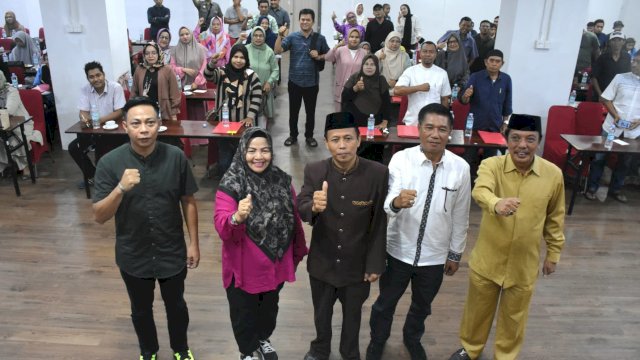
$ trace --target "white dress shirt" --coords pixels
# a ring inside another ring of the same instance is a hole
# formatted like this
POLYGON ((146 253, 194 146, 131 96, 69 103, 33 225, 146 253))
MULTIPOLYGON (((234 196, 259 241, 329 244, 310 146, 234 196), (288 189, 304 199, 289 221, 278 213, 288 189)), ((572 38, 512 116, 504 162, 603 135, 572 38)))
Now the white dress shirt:
MULTIPOLYGON (((417 266, 424 266, 444 264, 448 259, 458 262, 464 250, 469 220, 469 210, 471 198, 470 168, 465 160, 446 149, 436 171, 433 193, 417 266)), ((389 255, 408 264, 414 264, 417 247, 419 230, 431 176, 434 170, 432 162, 426 158, 418 145, 395 153, 389 164, 389 190, 384 206, 389 218, 387 233, 387 251, 389 255), (416 203, 410 208, 404 208, 395 213, 391 207, 391 203, 403 189, 417 191, 416 203)))
POLYGON ((425 83, 429 83, 430 87, 429 91, 419 91, 408 95, 408 107, 403 121, 407 125, 412 125, 417 126, 418 122, 418 112, 425 106, 431 103, 441 103, 441 97, 450 96, 451 90, 447 73, 445 70, 435 65, 428 68, 421 64, 417 64, 406 69, 398 80, 395 86, 417 86, 425 83))
MULTIPOLYGON (((607 100, 612 101, 617 113, 622 119, 630 121, 640 120, 640 77, 630 72, 627 73, 617 74, 609 85, 604 91, 601 96, 607 100)), ((619 137, 624 131, 624 137, 632 139, 640 137, 640 127, 630 130, 618 127, 615 128, 616 137, 619 137)), ((609 112, 602 126, 603 130, 608 132, 613 122, 613 118, 609 112)))

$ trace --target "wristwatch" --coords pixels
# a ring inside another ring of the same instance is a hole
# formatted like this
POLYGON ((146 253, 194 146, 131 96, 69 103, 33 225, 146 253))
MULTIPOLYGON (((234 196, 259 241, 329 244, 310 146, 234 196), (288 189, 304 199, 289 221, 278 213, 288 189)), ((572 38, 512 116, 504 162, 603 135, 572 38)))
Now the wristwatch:
POLYGON ((236 226, 239 225, 239 224, 236 219, 235 217, 235 213, 233 214, 232 215, 230 219, 231 224, 236 226))

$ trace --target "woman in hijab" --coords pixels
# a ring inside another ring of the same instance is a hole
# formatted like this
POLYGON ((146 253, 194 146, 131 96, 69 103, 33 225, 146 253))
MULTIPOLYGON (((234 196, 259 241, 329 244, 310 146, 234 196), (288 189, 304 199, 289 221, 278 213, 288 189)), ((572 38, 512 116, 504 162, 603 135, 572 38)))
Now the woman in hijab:
POLYGON ((167 28, 163 28, 158 31, 156 42, 157 41, 159 48, 163 53, 163 61, 165 65, 169 64, 171 60, 171 51, 170 47, 171 35, 167 28))
POLYGON ((219 17, 215 17, 211 19, 209 30, 205 32, 200 33, 200 26, 203 20, 200 19, 199 23, 194 30, 193 34, 201 45, 207 49, 207 63, 212 60, 216 61, 216 67, 221 67, 226 65, 229 60, 229 50, 231 47, 231 43, 229 35, 224 31, 223 20, 219 17))
POLYGON ((247 49, 252 70, 256 72, 261 82, 263 94, 262 99, 261 113, 267 118, 267 122, 260 125, 266 128, 268 123, 273 122, 274 112, 274 95, 273 91, 280 73, 274 51, 265 44, 266 32, 260 25, 253 29, 251 36, 251 43, 247 45, 247 49))
POLYGON ((349 10, 346 14, 346 18, 347 22, 340 25, 336 20, 337 17, 334 12, 332 15, 332 19, 334 26, 335 30, 341 34, 343 39, 347 39, 351 30, 355 28, 359 30, 361 36, 360 41, 364 40, 365 28, 357 22, 357 17, 354 11, 349 10))
MULTIPOLYGON (((0 108, 6 108, 10 116, 19 116, 30 117, 22 102, 19 95, 19 90, 12 87, 10 85, 2 72, 0 72, 0 108)), ((30 141, 33 141, 43 145, 43 138, 41 132, 33 129, 33 122, 29 121, 24 124, 24 131, 29 149, 31 149, 30 141)), ((16 163, 19 171, 24 171, 28 165, 26 152, 23 146, 20 149, 10 154, 16 163)), ((9 165, 9 160, 5 150, 5 146, 0 146, 0 173, 9 165)), ((14 136, 9 139, 11 147, 18 145, 22 138, 22 134, 19 128, 14 131, 14 136)), ((28 177, 26 172, 22 176, 28 177)))
MULTIPOLYGON (((276 38, 277 40, 277 34, 273 33, 271 29, 268 17, 262 16, 258 18, 257 24, 265 31, 265 42, 269 48, 274 49, 276 38)), ((247 41, 248 45, 252 43, 252 34, 249 34, 247 41)))
POLYGON ((361 33, 357 28, 352 28, 349 32, 346 42, 346 46, 338 44, 337 46, 329 50, 325 55, 324 60, 335 63, 334 96, 335 111, 341 111, 341 94, 347 80, 352 74, 359 71, 362 61, 366 54, 364 49, 359 48, 361 33))
POLYGON ((402 34, 401 44, 409 55, 411 57, 415 48, 422 38, 421 33, 421 29, 417 17, 413 16, 408 5, 404 4, 400 6, 400 10, 395 28, 395 31, 402 34))
POLYGON ((301 221, 296 206, 296 195, 290 176, 273 164, 273 143, 269 133, 259 128, 248 128, 243 134, 229 170, 224 175, 216 193, 214 224, 222 242, 222 269, 223 285, 226 289, 233 331, 241 354, 240 359, 252 359, 256 352, 272 355, 263 358, 275 358, 275 351, 269 339, 275 329, 278 312, 279 293, 285 282, 294 282, 296 267, 308 252, 301 221))
POLYGON ((408 54, 401 49, 401 33, 394 31, 387 35, 384 45, 384 48, 377 51, 375 55, 377 56, 380 61, 381 73, 388 82, 390 90, 390 95, 393 95, 393 89, 398 79, 407 68, 411 66, 411 60, 408 54))
POLYGON ((462 89, 468 80, 469 76, 469 68, 465 52, 461 45, 460 36, 456 33, 452 33, 446 41, 447 47, 445 51, 439 51, 434 64, 447 71, 448 76, 451 88, 456 84, 462 89))
MULTIPOLYGON (((223 67, 216 67, 216 60, 211 58, 204 72, 206 79, 217 84, 216 106, 214 110, 216 117, 220 120, 223 103, 227 105, 229 110, 229 120, 233 122, 241 122, 246 128, 258 125, 257 120, 261 105, 262 95, 262 88, 257 73, 250 68, 250 62, 247 48, 242 44, 235 44, 230 51, 230 61, 223 67)), ((219 157, 218 162, 218 174, 222 174, 227 171, 237 147, 238 143, 234 141, 225 141, 226 139, 217 139, 219 157)))
MULTIPOLYGON (((380 74, 379 63, 378 58, 374 55, 370 54, 365 56, 361 64, 360 70, 349 77, 342 92, 342 111, 350 112, 354 117, 358 127, 366 126, 370 114, 374 114, 375 120, 376 128, 381 129, 385 129, 388 125, 388 120, 391 114, 391 103, 389 93, 389 86, 384 76, 380 74)), ((359 155, 368 159, 381 162, 384 148, 384 145, 372 144, 365 144, 363 143, 358 151, 359 155)))
POLYGON ((5 14, 5 23, 3 28, 7 37, 13 37, 16 32, 21 31, 25 31, 24 26, 17 21, 15 13, 12 11, 6 11, 5 14))
POLYGON ((32 64, 34 54, 39 57, 40 53, 39 48, 34 44, 32 40, 24 31, 18 31, 14 33, 13 39, 16 45, 13 49, 9 55, 9 61, 21 61, 25 64, 32 64))
POLYGON ((170 66, 165 66, 162 57, 162 52, 159 47, 155 42, 151 42, 143 47, 143 63, 139 65, 135 71, 133 78, 133 86, 131 90, 131 97, 141 96, 145 96, 158 103, 160 111, 160 118, 163 120, 177 120, 177 115, 180 111, 181 95, 180 91, 177 86, 176 75, 170 66))
POLYGON ((196 41, 192 33, 188 28, 183 26, 179 30, 179 42, 171 51, 171 67, 180 78, 183 85, 190 85, 192 90, 200 87, 206 87, 206 80, 203 73, 207 63, 206 56, 206 49, 196 41))
POLYGON ((360 48, 366 51, 366 54, 370 54, 371 52, 371 45, 370 43, 366 41, 362 41, 359 45, 359 49, 360 48))
POLYGON ((358 3, 356 6, 356 10, 355 14, 356 14, 357 23, 365 28, 366 28, 367 25, 369 21, 368 17, 364 14, 364 8, 363 3, 358 3))

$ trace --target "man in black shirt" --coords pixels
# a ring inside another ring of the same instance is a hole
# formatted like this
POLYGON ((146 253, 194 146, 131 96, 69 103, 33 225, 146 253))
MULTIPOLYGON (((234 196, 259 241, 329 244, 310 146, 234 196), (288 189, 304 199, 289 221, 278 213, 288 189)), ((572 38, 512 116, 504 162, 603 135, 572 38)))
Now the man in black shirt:
POLYGON ((150 34, 151 40, 156 41, 157 37, 157 32, 161 29, 165 28, 169 29, 170 13, 169 8, 163 6, 163 0, 154 0, 155 5, 148 8, 147 13, 148 21, 150 25, 150 34))
POLYGON ((194 360, 187 343, 188 311, 184 296, 184 282, 188 269, 197 268, 199 261, 198 224, 196 200, 193 195, 198 189, 186 157, 179 148, 157 141, 159 122, 157 105, 146 97, 139 97, 130 100, 125 107, 125 119, 123 124, 131 143, 120 146, 101 158, 96 171, 93 212, 95 221, 102 224, 115 216, 116 234, 116 261, 127 289, 131 304, 132 320, 139 342, 141 353, 140 359, 155 359, 159 348, 153 313, 154 284, 158 281, 165 306, 171 346, 176 360, 194 360), (181 205, 191 243, 186 247, 184 238, 181 205))
POLYGON ((483 20, 480 24, 480 33, 474 36, 474 38, 478 52, 478 57, 476 57, 470 67, 470 73, 476 72, 482 70, 486 68, 485 64, 485 60, 487 52, 494 49, 495 43, 495 39, 491 37, 491 23, 487 20, 483 20))
POLYGON ((381 44, 384 42, 388 34, 394 30, 394 26, 392 22, 388 20, 385 20, 385 16, 382 5, 376 4, 373 8, 375 19, 369 22, 366 27, 365 34, 365 41, 369 42, 371 46, 371 53, 373 54, 384 46, 381 44))
POLYGON ((626 39, 625 35, 620 32, 613 32, 608 42, 608 50, 598 58, 593 68, 591 84, 592 82, 594 101, 599 101, 601 95, 617 74, 623 73, 631 71, 631 59, 629 54, 623 50, 626 39))

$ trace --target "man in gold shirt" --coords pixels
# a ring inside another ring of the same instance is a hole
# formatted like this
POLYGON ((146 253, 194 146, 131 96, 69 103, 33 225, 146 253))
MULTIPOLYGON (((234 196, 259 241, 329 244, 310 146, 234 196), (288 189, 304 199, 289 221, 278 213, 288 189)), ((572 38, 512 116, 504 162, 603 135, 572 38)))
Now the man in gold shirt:
POLYGON ((494 360, 516 359, 523 343, 530 302, 538 275, 540 256, 540 241, 544 238, 546 245, 546 255, 542 271, 545 277, 554 272, 565 240, 563 232, 565 208, 565 198, 562 172, 557 166, 537 156, 536 151, 542 139, 540 117, 513 114, 505 133, 509 154, 502 156, 488 158, 481 163, 472 196, 483 211, 479 234, 469 262, 470 272, 469 287, 460 332, 460 339, 463 346, 451 356, 450 360, 477 359, 483 351, 497 310, 494 360))

